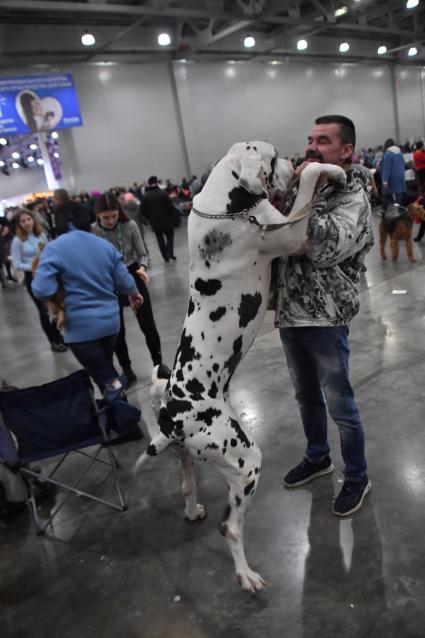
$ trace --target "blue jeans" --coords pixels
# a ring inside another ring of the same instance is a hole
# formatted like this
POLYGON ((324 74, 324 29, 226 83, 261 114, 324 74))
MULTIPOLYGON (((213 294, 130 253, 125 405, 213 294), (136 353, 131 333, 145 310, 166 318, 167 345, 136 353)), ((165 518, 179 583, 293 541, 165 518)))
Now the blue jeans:
POLYGON ((67 344, 79 362, 89 373, 103 394, 105 389, 106 384, 119 376, 113 365, 113 357, 114 349, 117 337, 117 333, 97 340, 82 342, 67 343, 67 344))
POLYGON ((304 327, 279 329, 288 365, 289 373, 295 389, 295 395, 298 402, 307 442, 306 456, 313 462, 321 462, 330 452, 327 437, 327 416, 326 405, 332 418, 339 427, 341 450, 345 466, 344 473, 346 478, 359 480, 364 477, 366 470, 363 427, 354 398, 354 393, 349 380, 349 367, 348 326, 336 327, 304 327))

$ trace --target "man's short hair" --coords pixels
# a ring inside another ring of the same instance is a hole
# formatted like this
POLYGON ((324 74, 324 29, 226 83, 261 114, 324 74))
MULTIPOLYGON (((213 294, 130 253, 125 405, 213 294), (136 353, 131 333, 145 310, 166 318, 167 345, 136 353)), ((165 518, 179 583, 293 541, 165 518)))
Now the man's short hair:
POLYGON ((55 189, 54 192, 54 197, 64 203, 66 203, 70 200, 69 195, 66 189, 55 189))
POLYGON ((158 180, 159 179, 155 176, 150 176, 148 180, 148 184, 151 185, 157 184, 158 180))
POLYGON ((421 140, 419 140, 416 144, 416 149, 422 149, 424 145, 424 142, 421 140))
POLYGON ((327 115, 318 117, 315 121, 315 124, 338 124, 340 128, 340 139, 343 144, 352 144, 354 149, 356 142, 356 133, 354 124, 351 119, 341 115, 327 115))

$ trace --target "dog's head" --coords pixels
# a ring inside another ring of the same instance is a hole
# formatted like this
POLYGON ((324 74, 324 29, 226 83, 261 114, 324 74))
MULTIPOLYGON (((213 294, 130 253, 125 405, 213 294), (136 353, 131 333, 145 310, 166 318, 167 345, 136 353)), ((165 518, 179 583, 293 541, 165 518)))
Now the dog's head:
POLYGON ((261 141, 255 141, 251 142, 242 142, 234 144, 227 153, 227 157, 231 159, 235 166, 236 171, 238 175, 239 185, 253 195, 268 195, 269 190, 272 189, 275 183, 277 161, 278 155, 277 151, 271 144, 261 141))
POLYGON ((409 213, 414 216, 419 218, 421 221, 425 221, 425 207, 416 202, 413 203, 409 204, 408 209, 409 213))

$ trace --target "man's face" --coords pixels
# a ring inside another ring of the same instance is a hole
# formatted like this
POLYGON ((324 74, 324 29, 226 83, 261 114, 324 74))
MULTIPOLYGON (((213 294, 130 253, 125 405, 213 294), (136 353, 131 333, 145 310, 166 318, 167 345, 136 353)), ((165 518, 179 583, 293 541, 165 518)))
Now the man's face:
POLYGON ((353 151, 353 146, 351 143, 347 144, 342 143, 340 136, 340 125, 335 122, 330 124, 317 124, 313 126, 310 136, 308 138, 308 145, 306 149, 306 161, 334 164, 342 167, 349 159, 353 151))

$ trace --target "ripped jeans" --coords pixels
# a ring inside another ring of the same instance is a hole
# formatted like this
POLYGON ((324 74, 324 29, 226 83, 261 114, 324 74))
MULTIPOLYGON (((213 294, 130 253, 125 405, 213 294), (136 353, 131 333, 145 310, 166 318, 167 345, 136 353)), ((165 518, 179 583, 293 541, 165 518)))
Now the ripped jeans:
POLYGON ((349 366, 348 325, 335 327, 311 327, 281 328, 280 333, 291 379, 295 389, 295 395, 298 402, 307 442, 306 457, 314 462, 319 462, 328 455, 330 450, 327 438, 327 407, 330 415, 339 428, 341 451, 345 465, 344 474, 349 479, 360 480, 365 476, 366 468, 364 434, 359 412, 354 399, 354 393, 349 380, 349 366))

